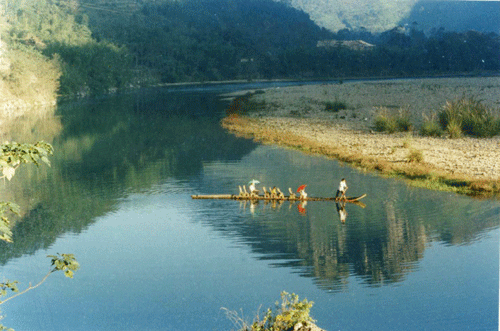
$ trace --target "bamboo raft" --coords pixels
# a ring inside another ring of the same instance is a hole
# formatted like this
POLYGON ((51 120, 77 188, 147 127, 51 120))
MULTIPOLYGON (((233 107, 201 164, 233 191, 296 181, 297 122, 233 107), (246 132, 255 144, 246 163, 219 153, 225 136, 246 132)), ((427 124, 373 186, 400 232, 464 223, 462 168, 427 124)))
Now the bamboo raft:
POLYGON ((191 195, 192 199, 219 199, 242 200, 253 200, 282 201, 322 201, 349 202, 354 203, 367 196, 366 194, 356 197, 337 198, 333 197, 309 197, 302 199, 298 197, 282 196, 284 197, 267 197, 260 195, 247 195, 225 194, 218 194, 213 195, 191 195))

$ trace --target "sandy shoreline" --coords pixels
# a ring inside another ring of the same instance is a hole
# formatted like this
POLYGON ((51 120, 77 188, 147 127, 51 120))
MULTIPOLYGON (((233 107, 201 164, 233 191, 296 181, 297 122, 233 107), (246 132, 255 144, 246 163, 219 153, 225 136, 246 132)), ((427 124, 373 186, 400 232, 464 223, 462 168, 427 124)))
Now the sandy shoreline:
POLYGON ((390 111, 397 111, 401 108, 407 109, 411 114, 413 122, 418 129, 423 120, 422 114, 429 115, 441 109, 447 101, 456 100, 463 96, 473 96, 494 110, 499 117, 500 109, 500 77, 492 78, 444 78, 353 82, 331 85, 314 85, 267 89, 262 93, 255 94, 251 100, 263 106, 262 110, 249 113, 244 116, 229 116, 223 122, 224 127, 235 133, 255 138, 266 143, 282 144, 329 156, 370 169, 408 172, 410 167, 410 174, 428 171, 432 176, 475 182, 476 191, 485 191, 484 183, 488 183, 486 190, 498 193, 500 181, 500 136, 489 138, 462 138, 458 139, 423 137, 415 133, 390 134, 376 133, 372 131, 373 121, 380 107, 384 107, 390 111), (325 111, 325 104, 329 101, 340 101, 348 105, 347 109, 336 113, 325 111), (410 150, 422 151, 423 162, 417 165, 407 162, 407 157, 410 150), (363 166, 363 158, 372 160, 369 166, 363 166))

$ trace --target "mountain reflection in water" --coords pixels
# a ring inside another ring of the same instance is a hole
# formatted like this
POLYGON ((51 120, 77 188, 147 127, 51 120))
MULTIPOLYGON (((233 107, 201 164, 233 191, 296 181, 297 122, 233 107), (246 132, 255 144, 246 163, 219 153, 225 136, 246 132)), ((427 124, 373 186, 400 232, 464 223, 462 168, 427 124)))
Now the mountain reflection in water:
MULTIPOLYGON (((48 140, 55 148, 51 168, 21 167, 12 181, 0 186, 1 199, 14 201, 21 206, 21 217, 14 220, 13 244, 0 242, 0 263, 6 276, 16 278, 17 263, 29 263, 42 252, 51 252, 62 241, 68 241, 67 253, 82 253, 87 260, 68 286, 79 297, 75 302, 51 306, 54 311, 79 310, 82 320, 72 315, 81 330, 89 329, 112 330, 121 325, 140 325, 142 329, 193 330, 197 325, 210 326, 205 329, 219 329, 221 321, 214 318, 222 305, 234 310, 246 304, 253 310, 267 294, 275 297, 284 289, 323 303, 314 309, 321 324, 335 322, 351 316, 333 301, 320 297, 333 292, 338 297, 348 292, 354 312, 365 304, 367 292, 351 288, 360 284, 364 290, 391 288, 391 284, 404 284, 412 274, 418 274, 426 254, 433 245, 472 247, 493 229, 498 229, 500 209, 497 201, 472 199, 467 197, 406 187, 406 183, 361 172, 329 159, 259 144, 227 134, 218 124, 227 104, 218 97, 220 90, 188 90, 149 89, 132 93, 71 102, 59 106, 54 117, 46 118, 51 130, 27 130, 30 139, 48 140), (342 222, 339 214, 342 208, 333 202, 275 203, 222 200, 190 200, 190 194, 238 194, 238 187, 256 178, 260 186, 279 187, 284 192, 306 183, 309 197, 334 197, 339 180, 346 177, 350 196, 367 195, 362 201, 365 206, 345 204, 346 220, 342 222), (133 292, 127 270, 155 289, 148 292, 133 292), (209 248, 222 241, 231 243, 220 259, 212 258, 209 248), (133 310, 130 302, 112 299, 131 294, 149 311, 133 310), (108 246, 116 247, 116 265, 101 264, 101 259, 115 259, 107 253, 108 246), (146 273, 157 260, 159 274, 146 273), (263 270, 262 274, 248 275, 247 267, 263 270), (278 284, 263 286, 261 280, 269 277, 278 284), (94 284, 95 277, 103 284, 113 284, 102 289, 94 284), (91 237, 91 242, 79 243, 79 238, 91 237), (96 305, 109 312, 100 316, 96 305), (322 294, 316 293, 306 285, 312 281, 314 288, 322 294), (50 131, 50 137, 34 135, 50 131), (339 315, 331 316, 334 308, 339 310, 339 315), (79 307, 80 299, 89 305, 79 307), (292 282, 294 288, 282 288, 292 282)), ((16 324, 7 318, 4 324, 15 329, 41 329, 42 314, 27 316, 16 324)), ((491 312, 489 302, 498 298, 497 288, 483 297, 459 304, 491 312)), ((21 299, 21 306, 9 315, 34 310, 30 301, 21 299)), ((386 317, 396 322, 401 311, 393 307, 386 317)), ((441 316, 434 321, 441 328, 450 316, 441 316)), ((498 284, 498 273, 484 280, 489 284, 498 284)), ((452 270, 439 270, 433 273, 448 273, 442 277, 455 276, 452 270)), ((454 263, 444 254, 438 264, 454 263)), ((482 284, 458 284, 460 290, 482 284)), ((476 273, 488 272, 486 264, 476 273)), ((419 304, 413 296, 409 306, 419 304)), ((482 322, 471 318, 470 326, 482 322)), ((54 277, 54 287, 63 285, 54 277)), ((487 256, 498 256, 498 249, 487 256)), ((444 288, 437 296, 449 293, 444 288)), ((51 296, 60 300, 57 293, 51 292, 51 296)), ((450 304, 433 301, 438 306, 450 304)), ((60 329, 69 328, 62 322, 60 329)))
MULTIPOLYGON (((382 179, 376 176, 361 173, 322 157, 313 157, 296 152, 273 147, 259 146, 237 164, 215 163, 205 166, 203 179, 212 182, 218 179, 210 177, 221 174, 232 175, 233 186, 226 187, 225 192, 217 190, 209 193, 237 193, 237 186, 249 178, 256 178, 265 186, 276 186, 287 192, 287 187, 297 187, 298 183, 308 183, 307 191, 310 197, 334 197, 340 178, 347 177, 350 195, 369 194, 362 200, 365 208, 347 202, 345 209, 348 215, 344 224, 340 219, 336 203, 329 201, 307 202, 306 207, 297 202, 230 202, 212 201, 210 207, 216 209, 238 208, 244 220, 239 218, 214 221, 211 225, 233 237, 238 234, 240 241, 251 246, 253 251, 259 253, 260 259, 281 260, 272 265, 292 267, 303 276, 313 277, 318 285, 324 289, 336 291, 343 289, 352 274, 360 277, 369 286, 378 286, 403 280, 405 275, 417 267, 417 263, 423 256, 427 245, 434 241, 455 245, 473 243, 484 232, 499 226, 500 207, 494 201, 486 202, 460 196, 407 187, 403 182, 382 179)), ((207 201, 195 201, 203 205, 207 201)))
MULTIPOLYGON (((68 231, 79 233, 93 223, 97 217, 113 211, 120 199, 133 192, 147 191, 167 178, 185 179, 200 172, 204 162, 238 158, 248 153, 257 144, 226 134, 219 125, 219 114, 224 111, 224 105, 215 93, 197 93, 177 92, 167 93, 163 90, 153 89, 137 93, 73 102, 60 106, 56 114, 62 124, 62 131, 51 140, 56 154, 51 158, 52 168, 21 167, 13 181, 0 186, 1 200, 14 201, 21 206, 23 216, 13 229, 13 244, 0 243, 0 263, 5 264, 9 259, 50 246, 57 237, 68 231)), ((46 136, 34 137, 30 135, 29 140, 48 140, 46 136)), ((49 123, 54 122, 54 116, 48 116, 44 119, 49 123)), ((22 142, 22 136, 16 136, 22 142)))

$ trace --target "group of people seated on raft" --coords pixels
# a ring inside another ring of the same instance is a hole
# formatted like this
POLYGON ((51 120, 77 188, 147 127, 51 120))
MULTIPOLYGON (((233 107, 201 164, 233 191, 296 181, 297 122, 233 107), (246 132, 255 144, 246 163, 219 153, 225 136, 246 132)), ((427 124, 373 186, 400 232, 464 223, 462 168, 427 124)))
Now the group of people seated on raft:
MULTIPOLYGON (((305 191, 306 185, 302 185, 297 189, 298 197, 289 187, 289 197, 285 197, 284 193, 277 187, 269 188, 268 192, 264 186, 263 188, 264 198, 269 199, 275 199, 304 200, 307 198, 307 194, 305 191)), ((239 187, 239 196, 244 197, 259 197, 259 193, 260 191, 256 188, 256 184, 259 184, 260 182, 256 180, 252 180, 249 184, 249 192, 244 185, 239 187)), ((335 198, 338 199, 346 199, 345 193, 348 188, 344 177, 340 182, 335 198)))

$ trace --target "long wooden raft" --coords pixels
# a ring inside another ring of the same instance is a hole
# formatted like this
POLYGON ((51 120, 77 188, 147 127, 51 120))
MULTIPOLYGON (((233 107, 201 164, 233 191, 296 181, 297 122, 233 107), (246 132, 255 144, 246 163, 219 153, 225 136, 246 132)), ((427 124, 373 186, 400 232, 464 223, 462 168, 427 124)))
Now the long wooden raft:
POLYGON ((273 198, 262 196, 244 196, 232 194, 218 194, 213 195, 191 195, 192 199, 220 199, 243 200, 257 200, 280 201, 334 201, 339 202, 343 201, 350 202, 355 202, 367 196, 366 194, 356 197, 337 198, 333 197, 308 197, 302 200, 297 197, 293 197, 285 196, 281 198, 273 198))

